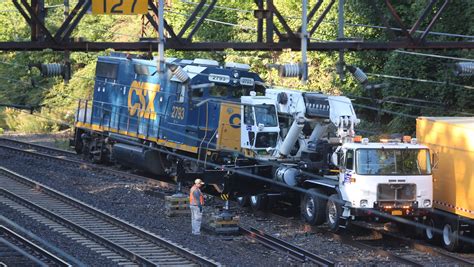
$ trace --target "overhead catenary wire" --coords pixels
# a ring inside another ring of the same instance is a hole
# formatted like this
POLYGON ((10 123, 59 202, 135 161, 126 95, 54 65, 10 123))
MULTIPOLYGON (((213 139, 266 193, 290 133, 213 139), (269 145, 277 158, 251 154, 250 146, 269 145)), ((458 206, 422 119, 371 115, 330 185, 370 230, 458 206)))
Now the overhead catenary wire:
POLYGON ((393 79, 410 81, 427 83, 443 85, 447 85, 452 86, 459 87, 471 90, 474 90, 474 87, 455 83, 430 80, 417 78, 413 78, 397 76, 384 74, 369 73, 365 73, 369 76, 372 76, 386 78, 393 79))
POLYGON ((423 53, 408 51, 398 49, 393 51, 393 52, 398 53, 413 55, 419 56, 430 57, 436 58, 453 60, 460 61, 465 61, 474 62, 474 59, 465 58, 457 57, 446 56, 440 55, 435 54, 423 53))
MULTIPOLYGON (((257 31, 257 29, 253 27, 241 26, 243 25, 227 22, 214 19, 206 18, 203 20, 210 22, 228 26, 236 27, 247 30, 257 31)), ((171 10, 166 12, 179 15, 186 17, 190 17, 190 15, 183 13, 175 11, 171 11, 171 10)), ((202 17, 196 16, 196 18, 200 19, 202 17)))

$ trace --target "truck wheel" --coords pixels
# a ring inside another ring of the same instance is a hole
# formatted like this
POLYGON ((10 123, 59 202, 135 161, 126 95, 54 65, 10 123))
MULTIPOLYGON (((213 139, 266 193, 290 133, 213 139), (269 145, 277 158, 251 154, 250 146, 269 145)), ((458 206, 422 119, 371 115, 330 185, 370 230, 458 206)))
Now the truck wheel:
POLYGON ((314 188, 307 190, 315 194, 305 194, 303 200, 301 204, 301 212, 303 217, 306 222, 312 225, 320 225, 324 223, 325 219, 326 199, 323 197, 327 195, 321 190, 314 188), (321 195, 321 198, 316 196, 321 195))
POLYGON ((456 223, 451 221, 446 221, 444 224, 442 231, 442 243, 445 249, 449 251, 454 252, 458 251, 461 247, 460 245, 459 234, 458 228, 456 223))
POLYGON ((340 225, 342 224, 341 220, 342 212, 341 200, 339 196, 336 194, 332 194, 327 201, 326 216, 327 223, 331 231, 336 232, 340 231, 341 230, 340 225))
POLYGON ((250 205, 252 209, 252 210, 257 211, 264 210, 266 206, 266 200, 265 196, 260 194, 261 195, 254 195, 250 196, 250 205))
POLYGON ((247 207, 249 204, 249 196, 245 195, 246 196, 240 196, 236 197, 236 201, 238 205, 238 206, 243 207, 247 207))
POLYGON ((423 232, 424 234, 424 238, 429 242, 433 244, 437 244, 439 241, 440 234, 434 231, 435 228, 436 230, 436 224, 434 219, 432 218, 428 218, 424 223, 424 224, 426 227, 423 232))

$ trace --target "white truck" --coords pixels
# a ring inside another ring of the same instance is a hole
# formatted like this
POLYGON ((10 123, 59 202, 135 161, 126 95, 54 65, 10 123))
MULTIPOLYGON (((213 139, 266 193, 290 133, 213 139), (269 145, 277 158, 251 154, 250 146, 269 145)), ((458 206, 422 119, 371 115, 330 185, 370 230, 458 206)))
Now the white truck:
MULTIPOLYGON (((295 194, 299 196, 302 215, 307 222, 316 225, 327 222, 330 228, 335 231, 346 226, 347 222, 366 216, 375 216, 380 217, 380 213, 417 219, 427 214, 432 207, 432 180, 429 148, 416 143, 416 139, 404 138, 405 142, 390 140, 373 143, 354 134, 354 127, 359 123, 349 98, 341 96, 330 96, 319 93, 304 92, 282 88, 270 88, 265 90, 265 96, 242 96, 241 118, 241 146, 246 155, 262 163, 276 163, 278 167, 274 168, 273 179, 294 186, 310 190, 311 194, 295 194)), ((268 189, 266 193, 250 195, 250 203, 252 207, 261 207, 266 195, 274 196, 279 194, 268 189)), ((239 199, 244 204, 244 196, 239 199)), ((285 191, 285 196, 292 194, 285 191)))

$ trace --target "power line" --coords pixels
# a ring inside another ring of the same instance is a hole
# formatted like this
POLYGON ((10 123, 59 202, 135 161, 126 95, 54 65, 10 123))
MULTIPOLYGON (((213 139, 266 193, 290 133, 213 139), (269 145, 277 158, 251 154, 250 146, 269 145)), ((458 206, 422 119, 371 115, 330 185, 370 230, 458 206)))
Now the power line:
POLYGON ((436 58, 446 59, 462 61, 467 61, 474 62, 474 59, 464 58, 455 57, 438 55, 434 54, 423 53, 415 52, 400 50, 395 50, 392 52, 407 54, 419 56, 431 57, 436 58))
MULTIPOLYGON (((215 23, 228 26, 236 27, 247 30, 257 31, 257 29, 256 28, 243 26, 239 24, 231 23, 223 21, 213 19, 205 18, 204 20, 206 21, 215 23)), ((190 15, 179 12, 173 11, 167 11, 170 13, 179 15, 187 17, 190 17, 190 15)), ((200 18, 202 17, 196 16, 196 18, 200 18)))
POLYGON ((397 76, 381 74, 370 73, 366 73, 367 75, 372 76, 386 78, 392 79, 403 80, 419 82, 435 84, 446 85, 464 88, 467 89, 474 90, 474 87, 472 86, 463 85, 454 83, 437 81, 431 80, 421 79, 417 78, 413 78, 397 76))

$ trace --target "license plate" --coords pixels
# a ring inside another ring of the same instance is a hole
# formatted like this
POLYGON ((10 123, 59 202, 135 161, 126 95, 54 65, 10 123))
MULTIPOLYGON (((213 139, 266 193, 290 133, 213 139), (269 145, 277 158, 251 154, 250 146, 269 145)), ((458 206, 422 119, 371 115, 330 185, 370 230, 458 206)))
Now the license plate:
POLYGON ((400 210, 393 210, 391 213, 391 214, 396 216, 399 215, 403 215, 403 212, 400 210))

